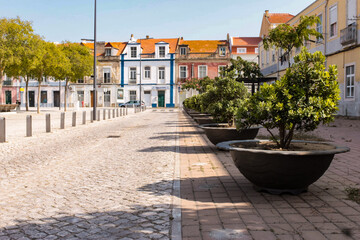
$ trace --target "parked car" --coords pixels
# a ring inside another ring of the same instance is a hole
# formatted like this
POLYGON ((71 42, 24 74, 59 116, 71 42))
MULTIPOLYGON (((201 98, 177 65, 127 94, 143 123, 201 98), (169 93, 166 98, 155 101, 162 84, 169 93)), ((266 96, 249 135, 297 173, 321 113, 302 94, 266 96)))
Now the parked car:
MULTIPOLYGON (((126 107, 140 106, 140 101, 136 100, 134 101, 129 101, 125 103, 121 103, 120 102, 119 107, 124 107, 128 106, 126 107)), ((141 101, 141 106, 144 106, 145 105, 144 101, 141 101)))

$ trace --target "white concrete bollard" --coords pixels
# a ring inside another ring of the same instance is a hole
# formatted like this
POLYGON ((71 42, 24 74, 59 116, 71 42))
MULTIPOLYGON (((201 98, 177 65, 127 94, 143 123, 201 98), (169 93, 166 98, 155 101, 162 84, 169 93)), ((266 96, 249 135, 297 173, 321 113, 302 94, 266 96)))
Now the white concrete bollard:
POLYGON ((83 111, 83 113, 82 124, 85 125, 86 123, 86 111, 83 111))
POLYGON ((60 129, 65 129, 65 112, 63 112, 61 113, 60 122, 60 129))
POLYGON ((76 125, 76 112, 73 112, 72 115, 72 127, 75 127, 76 125))
POLYGON ((0 117, 0 143, 6 142, 6 119, 4 117, 0 117))
POLYGON ((46 115, 46 132, 48 132, 46 133, 51 132, 51 118, 49 113, 47 114, 46 115))

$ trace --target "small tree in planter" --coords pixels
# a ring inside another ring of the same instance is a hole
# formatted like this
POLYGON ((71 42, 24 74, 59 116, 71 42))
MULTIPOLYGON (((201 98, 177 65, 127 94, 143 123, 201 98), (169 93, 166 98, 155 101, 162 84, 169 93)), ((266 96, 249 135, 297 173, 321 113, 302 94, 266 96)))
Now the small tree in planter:
POLYGON ((217 78, 213 85, 208 86, 207 91, 203 95, 203 109, 207 112, 211 114, 214 118, 216 122, 228 123, 229 126, 232 126, 234 122, 234 117, 243 99, 249 96, 248 90, 247 89, 242 82, 238 82, 234 79, 229 77, 217 78))
POLYGON ((208 86, 213 85, 214 81, 214 79, 210 79, 209 77, 206 77, 202 79, 196 79, 198 78, 188 80, 181 84, 182 89, 185 90, 193 89, 199 91, 199 93, 201 93, 205 92, 208 86))
POLYGON ((247 61, 238 56, 237 59, 231 59, 231 65, 226 67, 222 73, 221 71, 222 76, 231 78, 236 79, 245 79, 243 78, 254 80, 263 77, 263 76, 257 63, 247 61))
POLYGON ((289 149, 295 130, 311 131, 316 129, 319 124, 332 122, 334 118, 333 114, 337 111, 338 102, 340 99, 340 92, 337 80, 337 70, 336 66, 329 66, 329 70, 325 72, 325 57, 321 52, 309 53, 304 47, 300 54, 294 58, 294 63, 291 67, 287 69, 286 74, 278 81, 271 85, 264 84, 259 91, 241 105, 237 114, 237 118, 243 121, 237 121, 237 128, 245 128, 252 125, 257 124, 264 126, 271 135, 278 148, 285 149, 289 149), (275 135, 270 129, 278 129, 279 135, 279 139, 275 139, 275 135))

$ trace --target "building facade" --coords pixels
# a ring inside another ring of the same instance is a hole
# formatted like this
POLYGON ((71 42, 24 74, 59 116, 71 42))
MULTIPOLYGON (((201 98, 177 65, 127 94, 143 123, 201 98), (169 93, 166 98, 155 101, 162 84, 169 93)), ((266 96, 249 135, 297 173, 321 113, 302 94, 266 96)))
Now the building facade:
POLYGON ((175 93, 176 89, 175 76, 175 53, 179 39, 178 38, 158 39, 149 38, 149 37, 142 39, 136 39, 132 36, 120 56, 120 86, 123 91, 124 97, 124 101, 138 100, 141 99, 147 106, 156 107, 175 107, 175 93))
POLYGON ((182 83, 192 79, 202 79, 205 77, 213 78, 218 77, 223 68, 230 64, 231 55, 229 47, 229 42, 226 40, 189 40, 187 41, 180 38, 177 50, 176 51, 176 76, 179 92, 177 101, 180 106, 185 99, 194 93, 191 91, 181 91, 180 87, 182 83))
POLYGON ((238 56, 247 61, 254 62, 258 63, 258 46, 262 39, 263 38, 257 37, 229 37, 230 41, 229 41, 231 52, 231 58, 236 59, 237 59, 238 56))
MULTIPOLYGON (((336 65, 338 69, 338 80, 341 92, 341 97, 338 114, 346 116, 360 116, 360 44, 358 23, 360 19, 360 0, 317 0, 303 10, 295 16, 286 21, 287 24, 294 25, 298 24, 301 16, 318 16, 321 22, 315 26, 318 32, 323 33, 323 39, 314 39, 310 42, 304 44, 311 52, 320 51, 326 56, 326 66, 332 65, 336 65)), ((281 76, 288 65, 288 61, 292 61, 292 59, 281 59, 281 54, 280 50, 274 62, 268 61, 267 56, 262 56, 266 54, 260 53, 261 66, 264 75, 269 76, 281 76)), ((301 50, 296 48, 291 55, 294 56, 301 50)), ((265 30, 266 26, 262 27, 262 33, 266 34, 265 30)), ((260 45, 260 51, 264 51, 262 47, 260 45)), ((266 16, 265 12, 263 22, 266 16)))

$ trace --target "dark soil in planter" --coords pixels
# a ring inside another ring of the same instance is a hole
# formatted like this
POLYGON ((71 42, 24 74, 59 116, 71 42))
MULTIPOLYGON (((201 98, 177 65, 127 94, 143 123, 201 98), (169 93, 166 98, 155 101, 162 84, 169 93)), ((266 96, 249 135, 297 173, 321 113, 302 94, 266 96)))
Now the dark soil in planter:
POLYGON ((323 143, 315 143, 315 144, 303 142, 297 142, 291 143, 289 149, 280 149, 275 142, 257 142, 259 143, 245 144, 232 144, 231 146, 242 148, 254 149, 263 150, 284 151, 307 151, 326 150, 335 149, 335 146, 330 145, 323 143))

